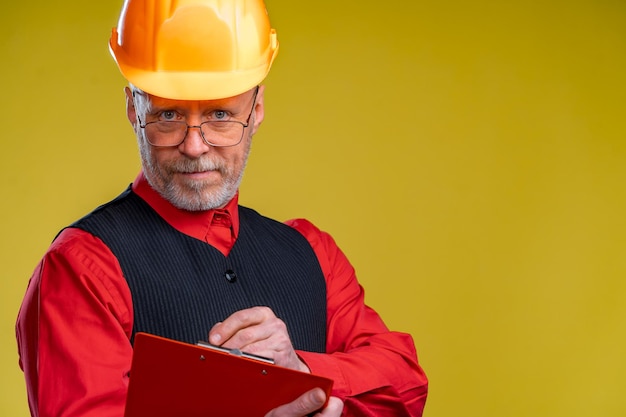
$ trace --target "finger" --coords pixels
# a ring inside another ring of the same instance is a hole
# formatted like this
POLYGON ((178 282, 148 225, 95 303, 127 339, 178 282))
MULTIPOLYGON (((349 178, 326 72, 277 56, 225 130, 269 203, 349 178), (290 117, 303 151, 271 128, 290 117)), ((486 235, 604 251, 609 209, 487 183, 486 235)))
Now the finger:
POLYGON ((239 310, 231 315, 223 321, 213 326, 209 333, 209 342, 216 345, 222 345, 243 329, 260 324, 268 318, 271 317, 275 317, 271 309, 264 307, 254 307, 249 309, 239 310))
POLYGON ((268 413, 265 417, 303 417, 321 408, 326 400, 326 396, 323 390, 318 387, 303 394, 292 402, 276 408, 268 413))
POLYGON ((239 330, 229 339, 222 344, 226 347, 235 348, 261 354, 262 350, 266 350, 279 352, 285 350, 292 350, 291 340, 288 333, 286 324, 281 320, 273 316, 261 322, 239 330))
POLYGON ((343 401, 336 397, 330 397, 327 406, 321 412, 316 414, 316 416, 323 417, 337 417, 341 416, 344 405, 343 401))

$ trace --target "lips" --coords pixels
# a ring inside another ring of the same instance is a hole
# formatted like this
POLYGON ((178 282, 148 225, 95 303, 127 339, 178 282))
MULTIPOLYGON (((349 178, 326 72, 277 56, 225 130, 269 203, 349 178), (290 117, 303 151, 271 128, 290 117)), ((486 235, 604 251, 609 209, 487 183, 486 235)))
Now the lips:
POLYGON ((179 172, 180 174, 187 175, 192 175, 190 176, 199 175, 207 175, 211 173, 218 173, 221 171, 217 170, 203 170, 201 171, 187 171, 179 172))

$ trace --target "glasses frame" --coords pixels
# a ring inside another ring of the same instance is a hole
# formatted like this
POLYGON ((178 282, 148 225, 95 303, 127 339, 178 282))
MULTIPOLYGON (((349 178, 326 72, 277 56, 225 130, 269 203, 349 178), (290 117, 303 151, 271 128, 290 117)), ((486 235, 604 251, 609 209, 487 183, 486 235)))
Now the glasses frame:
MULTIPOLYGON (((250 120, 256 104, 256 100, 259 89, 257 85, 253 97, 251 109, 245 123, 237 120, 219 121, 212 120, 203 122, 198 125, 189 125, 185 122, 181 121, 164 121, 160 120, 143 123, 138 113, 137 116, 140 128, 144 129, 144 135, 149 144, 154 147, 173 147, 181 145, 186 139, 190 128, 198 128, 203 141, 206 145, 214 147, 231 147, 239 145, 244 137, 245 129, 250 126, 250 120), (148 135, 145 131, 146 126, 155 123, 173 123, 180 124, 185 123, 186 127, 185 133, 182 139, 179 143, 168 145, 160 145, 152 143, 148 135), (241 136, 238 141, 232 144, 222 145, 213 143, 206 139, 201 125, 210 124, 212 123, 237 123, 243 126, 241 136)), ((133 101, 135 96, 135 91, 133 91, 133 101)))

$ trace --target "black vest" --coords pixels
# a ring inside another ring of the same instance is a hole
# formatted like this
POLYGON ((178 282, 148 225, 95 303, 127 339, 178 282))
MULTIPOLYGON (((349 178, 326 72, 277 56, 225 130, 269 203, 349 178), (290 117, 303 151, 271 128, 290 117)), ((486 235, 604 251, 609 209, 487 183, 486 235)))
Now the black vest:
POLYGON ((285 322, 295 348, 315 352, 325 352, 326 334, 326 289, 325 280, 316 256, 308 241, 295 229, 265 217, 250 209, 239 206, 240 228, 238 238, 228 257, 210 245, 177 231, 129 188, 114 200, 98 208, 71 226, 85 230, 102 240, 117 258, 132 295, 134 314, 133 337, 136 332, 146 332, 190 343, 205 340, 212 326, 236 311, 255 306, 268 306, 285 322))

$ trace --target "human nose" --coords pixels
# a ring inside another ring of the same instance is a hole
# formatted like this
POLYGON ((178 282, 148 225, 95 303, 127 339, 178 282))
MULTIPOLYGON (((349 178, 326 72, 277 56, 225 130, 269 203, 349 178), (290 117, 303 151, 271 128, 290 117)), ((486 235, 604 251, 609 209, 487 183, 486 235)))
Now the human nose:
POLYGON ((209 151, 211 147, 203 138, 200 125, 187 125, 186 135, 183 141, 179 146, 179 151, 183 154, 191 158, 197 158, 209 151))

